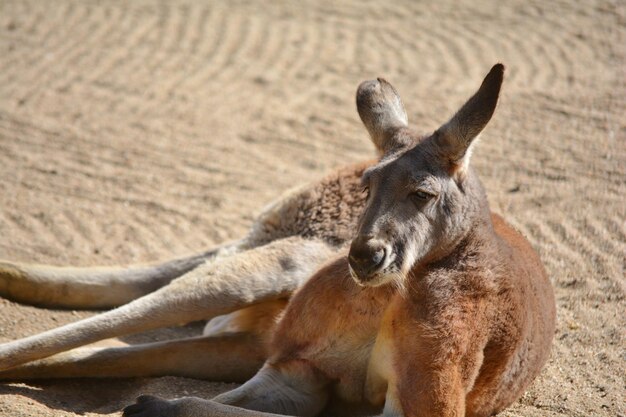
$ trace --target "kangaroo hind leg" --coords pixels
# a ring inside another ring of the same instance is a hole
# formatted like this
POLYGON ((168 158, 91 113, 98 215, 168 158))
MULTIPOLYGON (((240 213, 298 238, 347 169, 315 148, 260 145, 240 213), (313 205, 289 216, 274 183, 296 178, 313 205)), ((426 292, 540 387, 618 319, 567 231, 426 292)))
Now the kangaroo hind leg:
POLYGON ((222 394, 211 400, 189 397, 172 400, 166 400, 150 396, 139 397, 136 404, 124 408, 124 417, 182 417, 186 416, 251 417, 269 417, 281 415, 316 416, 328 403, 330 381, 307 363, 298 361, 294 361, 280 366, 267 364, 250 380, 235 390, 222 394))
POLYGON ((36 379, 90 377, 95 378, 111 378, 168 376, 178 376, 228 382, 244 382, 253 376, 261 367, 267 356, 267 347, 278 317, 288 302, 280 299, 257 304, 213 319, 205 330, 204 336, 161 342, 119 347, 88 347, 75 349, 0 372, 0 380, 29 380, 36 379))
POLYGON ((210 318, 237 310, 250 305, 287 297, 296 289, 332 254, 334 249, 320 241, 292 237, 272 242, 263 246, 205 263, 160 289, 113 310, 33 336, 0 345, 0 370, 8 369, 26 362, 46 357, 103 339, 210 318))
POLYGON ((88 347, 75 349, 0 372, 0 380, 21 380, 94 377, 101 378, 149 377, 162 376, 178 376, 227 382, 244 382, 256 373, 266 358, 266 342, 260 337, 252 333, 230 333, 217 336, 205 336, 169 341, 121 347, 101 348, 88 347))

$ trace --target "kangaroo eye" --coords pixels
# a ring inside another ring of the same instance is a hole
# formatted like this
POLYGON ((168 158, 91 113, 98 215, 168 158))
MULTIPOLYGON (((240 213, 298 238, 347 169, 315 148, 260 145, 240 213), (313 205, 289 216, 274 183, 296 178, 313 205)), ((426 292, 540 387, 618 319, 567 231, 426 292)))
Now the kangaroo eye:
POLYGON ((418 190, 416 191, 411 193, 409 196, 415 201, 423 203, 431 199, 435 195, 426 192, 424 191, 418 190))

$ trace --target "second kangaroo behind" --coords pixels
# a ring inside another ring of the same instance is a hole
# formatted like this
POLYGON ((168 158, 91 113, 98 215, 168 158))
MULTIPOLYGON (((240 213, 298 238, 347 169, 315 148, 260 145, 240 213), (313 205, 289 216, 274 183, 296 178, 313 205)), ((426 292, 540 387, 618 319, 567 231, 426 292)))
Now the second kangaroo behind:
MULTIPOLYGON (((361 210, 349 249, 331 235, 332 225, 293 215, 293 194, 273 206, 251 235, 262 236, 270 229, 276 236, 258 244, 252 253, 239 244, 203 256, 216 260, 198 268, 205 281, 193 275, 170 284, 175 291, 141 298, 108 313, 0 347, 0 378, 80 375, 87 368, 93 376, 124 370, 114 363, 133 363, 133 355, 159 354, 161 363, 193 371, 203 350, 208 374, 218 379, 245 375, 263 358, 262 368, 241 387, 210 400, 191 397, 169 400, 144 395, 123 411, 126 417, 161 417, 318 415, 334 396, 350 404, 367 404, 379 409, 383 416, 488 416, 499 412, 521 396, 548 358, 555 325, 555 303, 551 285, 539 258, 526 239, 490 211, 485 192, 470 164, 473 143, 494 114, 505 69, 500 63, 492 68, 475 95, 445 124, 426 137, 408 127, 406 113, 396 90, 382 78, 362 83, 357 92, 358 112, 382 158, 367 167, 342 171, 336 184, 350 184, 331 189, 332 200, 361 210), (172 322, 171 311, 184 320, 209 312, 225 313, 243 307, 236 319, 213 320, 208 338, 169 342, 147 348, 56 353, 100 339, 172 322), (302 222, 301 233, 285 242, 278 231, 286 218, 302 222), (263 336, 265 349, 256 349, 251 359, 248 332, 263 336), (357 175, 367 197, 355 199, 357 175), (211 283, 211 297, 198 284, 211 283), (311 278, 300 276, 315 266, 311 278), (182 297, 185 287, 196 295, 182 297), (52 356, 30 364, 24 362, 52 356)), ((39 269, 7 265, 16 281, 34 276, 39 269)), ((191 267, 195 259, 169 265, 172 271, 191 267)), ((151 366, 137 360, 133 367, 140 374, 151 366)))

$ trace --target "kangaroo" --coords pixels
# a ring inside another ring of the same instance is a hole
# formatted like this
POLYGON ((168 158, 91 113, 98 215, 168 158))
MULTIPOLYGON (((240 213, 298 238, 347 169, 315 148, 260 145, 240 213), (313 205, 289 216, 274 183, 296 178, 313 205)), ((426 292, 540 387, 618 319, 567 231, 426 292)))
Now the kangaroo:
POLYGON ((233 416, 318 415, 334 397, 350 404, 369 404, 387 416, 490 416, 516 401, 541 369, 549 354, 555 328, 555 301, 551 285, 538 256, 525 238, 490 211, 484 188, 469 163, 476 139, 494 114, 505 69, 500 63, 492 68, 477 91, 450 120, 430 135, 421 135, 408 126, 407 114, 395 89, 383 78, 362 83, 357 90, 357 110, 381 158, 340 170, 316 184, 287 194, 265 210, 245 239, 193 256, 158 265, 125 269, 68 269, 5 263, 0 264, 0 292, 22 302, 69 307, 120 307, 87 319, 0 346, 0 378, 5 380, 49 377, 178 375, 239 382, 253 377, 238 388, 210 400, 189 397, 171 400, 145 395, 123 410, 126 417, 171 416, 233 416), (202 337, 134 346, 110 348, 74 348, 106 338, 210 317, 202 337))

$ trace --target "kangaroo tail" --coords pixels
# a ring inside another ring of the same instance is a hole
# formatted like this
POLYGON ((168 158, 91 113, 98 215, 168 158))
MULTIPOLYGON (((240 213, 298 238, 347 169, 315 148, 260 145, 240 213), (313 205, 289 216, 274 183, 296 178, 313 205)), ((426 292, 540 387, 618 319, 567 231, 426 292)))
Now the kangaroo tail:
POLYGON ((58 267, 45 265, 25 264, 0 261, 0 296, 22 303, 46 307, 81 309, 103 309, 116 307, 156 290, 215 256, 225 248, 220 247, 201 253, 165 262, 140 266, 120 267, 58 267))

